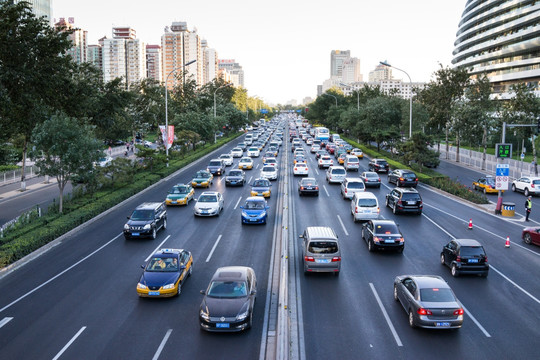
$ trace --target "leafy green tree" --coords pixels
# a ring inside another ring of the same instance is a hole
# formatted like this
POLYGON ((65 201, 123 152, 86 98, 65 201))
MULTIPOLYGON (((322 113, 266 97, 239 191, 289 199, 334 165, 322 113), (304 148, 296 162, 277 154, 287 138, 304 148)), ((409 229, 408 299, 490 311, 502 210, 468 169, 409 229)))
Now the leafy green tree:
POLYGON ((377 149, 380 150, 381 143, 386 142, 391 146, 395 145, 399 141, 400 135, 400 127, 402 114, 399 99, 394 97, 385 96, 381 96, 367 101, 364 108, 365 119, 364 124, 365 128, 370 140, 377 142, 377 149))
POLYGON ((51 117, 35 127, 31 139, 40 155, 36 160, 39 170, 39 175, 46 175, 55 177, 58 183, 60 193, 59 212, 62 213, 63 209, 63 193, 66 183, 79 175, 93 172, 93 164, 99 159, 101 146, 98 140, 93 136, 93 130, 90 126, 82 124, 77 119, 69 117, 60 113, 51 117))
POLYGON ((0 5, 0 115, 3 124, 2 131, 23 136, 23 169, 21 179, 21 189, 26 190, 24 170, 28 148, 28 143, 35 125, 42 123, 63 94, 69 93, 70 89, 65 87, 65 75, 70 73, 72 68, 72 62, 70 57, 66 55, 67 50, 72 46, 67 33, 51 28, 45 20, 36 18, 27 2, 20 2, 13 4, 8 1, 2 1, 0 5))
POLYGON ((432 137, 420 132, 414 132, 411 138, 410 138, 399 147, 403 154, 402 156, 405 163, 416 163, 419 167, 419 171, 422 172, 422 168, 427 164, 437 166, 439 163, 439 153, 430 149, 432 142, 432 137))

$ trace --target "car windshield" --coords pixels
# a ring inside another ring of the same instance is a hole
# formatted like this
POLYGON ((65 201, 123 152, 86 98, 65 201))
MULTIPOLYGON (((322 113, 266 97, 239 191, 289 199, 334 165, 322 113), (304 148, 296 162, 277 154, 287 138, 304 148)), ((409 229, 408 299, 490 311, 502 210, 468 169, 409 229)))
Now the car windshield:
POLYGON ((403 176, 405 179, 409 179, 414 180, 416 177, 417 176, 413 173, 404 173, 403 176))
POLYGON ((486 184, 495 186, 495 182, 493 178, 486 178, 486 184))
POLYGON ((240 171, 230 171, 229 174, 229 176, 242 176, 242 172, 240 171))
POLYGON ((135 210, 132 214, 130 218, 132 220, 139 221, 152 220, 154 216, 154 212, 151 210, 135 210))
POLYGON ((333 169, 332 172, 333 175, 342 175, 346 174, 345 170, 343 169, 333 169))
POLYGON ((313 241, 311 242, 310 242, 308 247, 308 251, 314 254, 329 254, 336 253, 338 250, 338 245, 336 242, 332 241, 313 241))
POLYGON ((361 207, 376 207, 377 205, 377 200, 372 198, 362 198, 358 200, 358 206, 361 207))
POLYGON ((252 161, 251 160, 247 158, 243 158, 239 161, 242 162, 248 163, 252 161))
POLYGON ((198 202, 202 202, 206 203, 213 202, 217 202, 217 197, 214 195, 201 195, 198 200, 198 202))
POLYGON ((420 197, 419 194, 409 193, 404 193, 402 197, 402 200, 405 201, 420 201, 420 197))
POLYGON ((379 161, 376 163, 382 166, 386 166, 389 164, 385 161, 379 161))
POLYGON ((185 194, 189 192, 187 186, 176 186, 172 188, 170 192, 172 194, 185 194))
POLYGON ((264 187, 269 186, 269 182, 264 180, 255 180, 253 184, 253 186, 258 187, 264 187))
POLYGON ((251 210, 261 210, 265 208, 265 205, 263 201, 247 201, 245 205, 245 208, 251 210))
POLYGON ((148 263, 145 270, 151 272, 174 272, 178 271, 178 262, 177 258, 169 257, 153 257, 148 263))
POLYGON ((364 189, 365 187, 363 183, 364 182, 360 182, 354 181, 356 182, 349 182, 347 186, 350 189, 364 189))
POLYGON ((378 174, 374 173, 366 173, 363 175, 367 178, 378 178, 379 176, 378 174))
POLYGON ((540 185, 540 180, 534 180, 531 182, 535 185, 540 185))
POLYGON ((276 169, 272 166, 267 166, 263 167, 262 171, 267 172, 274 172, 275 170, 276 169))
POLYGON ((310 185, 316 186, 317 184, 317 183, 315 179, 308 178, 301 180, 301 184, 305 186, 312 186, 310 185))
POLYGON ((483 247, 479 246, 462 246, 460 250, 460 255, 463 256, 482 256, 484 255, 484 251, 483 247))
POLYGON ((421 301, 428 302, 452 302, 456 301, 456 300, 452 292, 449 288, 425 288, 420 290, 420 297, 421 301))
POLYGON ((212 281, 208 290, 207 295, 211 297, 226 298, 234 298, 243 297, 247 296, 247 286, 245 281, 212 281))
POLYGON ((394 224, 377 224, 375 227, 375 233, 378 234, 398 234, 400 233, 396 225, 394 224))
POLYGON ((211 161, 209 164, 209 166, 219 166, 217 167, 221 166, 221 161, 211 161))
POLYGON ((208 177, 208 173, 204 172, 197 172, 195 176, 197 178, 204 178, 208 177))

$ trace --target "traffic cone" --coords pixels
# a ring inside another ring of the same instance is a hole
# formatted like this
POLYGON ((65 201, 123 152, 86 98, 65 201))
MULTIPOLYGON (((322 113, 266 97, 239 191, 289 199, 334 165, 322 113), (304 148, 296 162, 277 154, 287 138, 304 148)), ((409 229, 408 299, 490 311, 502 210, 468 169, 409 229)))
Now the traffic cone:
POLYGON ((469 220, 468 229, 471 230, 473 229, 472 219, 469 220))
POLYGON ((508 235, 505 242, 505 247, 508 248, 510 247, 510 240, 508 235))

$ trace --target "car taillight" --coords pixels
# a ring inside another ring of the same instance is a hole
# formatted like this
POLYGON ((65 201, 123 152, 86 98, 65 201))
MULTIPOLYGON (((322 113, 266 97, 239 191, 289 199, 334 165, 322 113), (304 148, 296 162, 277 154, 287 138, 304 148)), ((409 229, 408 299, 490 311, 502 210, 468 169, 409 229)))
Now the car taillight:
POLYGON ((417 311, 418 314, 421 315, 432 315, 432 312, 430 310, 422 308, 419 308, 417 311))
POLYGON ((317 190, 319 190, 319 187, 317 186, 314 188, 317 190))
POLYGON ((456 262, 461 262, 461 257, 459 256, 456 257, 456 262))
POLYGON ((305 256, 305 261, 312 262, 314 262, 314 258, 309 256, 305 256))
POLYGON ((395 239, 400 242, 404 242, 404 239, 402 238, 397 238, 399 239, 395 239))
POLYGON ((399 207, 402 207, 402 202, 400 199, 397 203, 398 208, 399 207))
POLYGON ((484 262, 487 263, 488 261, 488 257, 486 256, 484 256, 484 262))
POLYGON ((378 215, 380 212, 380 208, 378 206, 377 211, 378 215))
POLYGON ((377 237, 375 237, 373 238, 374 242, 379 242, 381 239, 377 237))
POLYGON ((341 257, 333 257, 332 260, 332 262, 337 262, 341 261, 341 257))
POLYGON ((399 181, 404 181, 404 179, 405 178, 401 177, 400 176, 399 181))
POLYGON ((458 315, 462 315, 464 314, 464 310, 461 308, 459 309, 454 311, 453 314, 457 316, 458 315))
POLYGON ((360 212, 359 207, 355 207, 355 213, 359 213, 360 212))
POLYGON ((294 169, 295 171, 298 170, 296 167, 294 169))
POLYGON ((304 190, 304 187, 302 186, 301 185, 300 190, 304 190))
POLYGON ((531 184, 531 188, 534 188, 535 187, 534 184, 531 184))
POLYGON ((345 193, 346 194, 348 190, 347 189, 346 187, 344 191, 345 193))

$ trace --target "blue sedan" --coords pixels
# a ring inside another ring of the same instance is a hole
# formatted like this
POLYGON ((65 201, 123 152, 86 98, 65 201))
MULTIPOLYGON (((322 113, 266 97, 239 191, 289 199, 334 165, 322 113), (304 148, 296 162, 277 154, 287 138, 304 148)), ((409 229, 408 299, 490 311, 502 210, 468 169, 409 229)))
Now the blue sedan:
POLYGON ((240 207, 242 210, 241 218, 242 220, 242 224, 266 224, 267 220, 267 211, 269 207, 266 200, 261 196, 255 196, 251 197, 248 197, 244 205, 240 207))

